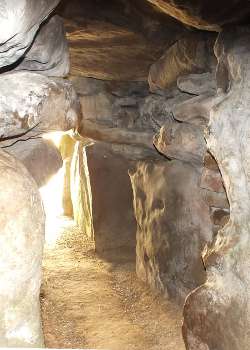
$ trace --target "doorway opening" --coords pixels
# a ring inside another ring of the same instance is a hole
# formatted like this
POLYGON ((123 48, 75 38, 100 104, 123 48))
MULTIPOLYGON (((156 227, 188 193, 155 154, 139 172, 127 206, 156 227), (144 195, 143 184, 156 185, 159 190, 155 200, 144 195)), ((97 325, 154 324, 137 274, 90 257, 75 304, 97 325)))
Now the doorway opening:
MULTIPOLYGON (((92 189, 93 181, 90 177, 94 169, 103 177, 98 177, 99 182, 104 181, 104 175, 107 169, 102 170, 103 165, 100 160, 108 158, 97 158, 97 165, 93 166, 93 151, 86 150, 83 143, 74 142, 74 148, 69 143, 68 135, 56 135, 56 144, 61 153, 63 160, 63 166, 40 191, 43 199, 47 218, 46 227, 46 239, 43 264, 43 281, 41 291, 42 319, 46 347, 53 348, 105 348, 113 350, 119 349, 178 350, 185 349, 181 334, 182 312, 180 307, 153 292, 142 282, 136 277, 135 258, 135 246, 130 248, 122 243, 119 248, 116 242, 112 242, 108 248, 107 232, 103 232, 104 222, 98 222, 98 207, 93 202, 96 195, 92 189), (95 239, 95 231, 100 235, 102 231, 106 239, 95 239), (104 249, 100 249, 100 242, 104 243, 104 249), (73 202, 77 199, 82 202, 77 204, 73 202), (88 199, 85 195, 91 190, 88 199), (87 160, 86 165, 81 162, 87 160), (71 203, 66 200, 67 195, 71 203)), ((103 207, 106 215, 99 220, 108 220, 108 208, 103 207)), ((114 232, 110 232, 110 239, 114 241, 114 232)), ((100 189, 103 184, 99 183, 95 185, 100 189)), ((115 235, 124 234, 121 229, 115 235)), ((110 228, 112 222, 105 222, 110 228)), ((116 200, 113 193, 112 201, 116 200)))

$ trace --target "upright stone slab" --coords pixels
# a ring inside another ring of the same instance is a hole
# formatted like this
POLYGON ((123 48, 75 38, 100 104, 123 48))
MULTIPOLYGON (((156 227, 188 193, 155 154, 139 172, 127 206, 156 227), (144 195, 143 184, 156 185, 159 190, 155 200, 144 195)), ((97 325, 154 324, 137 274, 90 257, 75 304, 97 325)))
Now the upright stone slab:
POLYGON ((40 318, 40 307, 39 298, 41 279, 41 273, 42 255, 44 239, 44 213, 42 204, 38 189, 35 183, 24 166, 12 156, 0 150, 0 240, 1 244, 0 257, 0 347, 43 347, 43 339, 40 318))
POLYGON ((70 185, 71 199, 73 207, 73 216, 76 223, 85 235, 87 235, 90 239, 94 239, 93 217, 92 210, 92 194, 87 160, 86 151, 84 143, 80 142, 76 142, 74 148, 71 162, 70 179, 70 185))
POLYGON ((203 201, 199 189, 200 174, 193 166, 177 161, 163 161, 140 162, 135 172, 130 172, 134 195, 134 206, 137 224, 136 268, 138 277, 150 285, 152 289, 162 292, 165 296, 179 300, 183 302, 188 293, 205 281, 205 272, 201 257, 201 253, 206 243, 212 240, 212 231, 208 205, 203 201))

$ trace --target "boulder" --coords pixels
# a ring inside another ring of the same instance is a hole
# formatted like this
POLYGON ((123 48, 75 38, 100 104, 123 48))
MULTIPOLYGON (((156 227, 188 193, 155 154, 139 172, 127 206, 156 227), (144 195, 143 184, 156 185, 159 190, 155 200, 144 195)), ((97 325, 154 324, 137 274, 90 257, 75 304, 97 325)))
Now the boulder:
POLYGON ((176 161, 148 161, 139 163, 135 171, 129 171, 134 195, 134 207, 137 225, 136 268, 138 277, 151 286, 154 290, 162 292, 166 296, 183 302, 188 293, 205 281, 205 272, 201 257, 201 253, 206 243, 212 241, 212 225, 208 206, 203 200, 199 191, 199 173, 192 166, 176 161))
POLYGON ((0 76, 0 141, 12 136, 24 133, 33 127, 37 131, 45 132, 54 131, 64 131, 77 127, 78 121, 80 114, 80 108, 78 98, 72 84, 66 80, 58 78, 51 79, 39 74, 27 72, 15 72, 0 76))
POLYGON ((58 16, 53 16, 43 23, 37 33, 34 41, 19 64, 17 65, 16 70, 22 70, 38 72, 47 76, 64 77, 68 75, 70 67, 68 43, 67 43, 63 20, 58 16))
POLYGON ((211 93, 215 92, 216 88, 216 84, 215 75, 214 73, 206 72, 207 73, 197 74, 191 74, 179 77, 177 80, 177 85, 179 89, 183 92, 199 96, 208 92, 212 92, 211 93))
POLYGON ((172 109, 173 115, 176 120, 180 122, 184 122, 195 125, 205 126, 209 123, 210 111, 214 103, 215 99, 215 94, 211 92, 207 92, 203 94, 189 99, 183 102, 178 104, 172 109))
POLYGON ((159 132, 160 128, 165 124, 173 121, 173 110, 175 106, 181 104, 185 101, 190 99, 190 95, 176 91, 172 91, 172 94, 168 96, 162 96, 155 94, 150 94, 143 99, 140 103, 139 108, 140 117, 138 122, 141 123, 142 127, 148 130, 152 129, 156 132, 159 132))
POLYGON ((249 56, 249 48, 250 32, 248 28, 240 28, 234 27, 221 32, 215 46, 215 52, 218 59, 218 97, 211 111, 211 116, 206 138, 209 150, 217 161, 220 169, 230 205, 230 217, 228 222, 219 232, 212 245, 208 246, 203 254, 207 275, 206 282, 190 294, 186 301, 184 312, 183 334, 187 350, 219 349, 224 350, 248 350, 250 342, 249 330, 250 326, 250 263, 249 248, 250 240, 249 236, 250 228, 250 170, 249 155, 250 149, 249 142, 250 128, 249 107, 249 81, 250 77, 249 56))
POLYGON ((39 297, 41 281, 41 276, 42 256, 44 240, 44 224, 45 220, 43 207, 37 186, 31 176, 23 165, 11 155, 0 150, 0 167, 1 171, 0 182, 0 218, 1 230, 0 237, 1 241, 0 264, 1 268, 0 279, 0 335, 0 346, 4 348, 12 347, 13 348, 38 348, 43 347, 43 340, 41 323, 40 318, 40 308, 39 297))
POLYGON ((41 24, 49 15, 61 0, 44 0, 46 1, 36 0, 0 0, 0 21, 1 25, 0 36, 0 67, 8 66, 14 63, 20 59, 30 47, 41 24))
POLYGON ((148 79, 151 91, 154 92, 160 89, 166 89, 176 84, 179 77, 190 73, 202 73, 211 71, 213 68, 213 54, 212 49, 215 38, 213 35, 209 36, 202 33, 192 33, 175 42, 172 46, 168 48, 162 57, 151 66, 148 79))
POLYGON ((154 144, 158 151, 163 154, 170 159, 177 159, 186 162, 191 163, 196 166, 201 167, 203 163, 204 155, 206 151, 203 128, 198 126, 193 125, 186 123, 178 123, 173 121, 164 125, 161 129, 159 134, 154 137, 154 144))

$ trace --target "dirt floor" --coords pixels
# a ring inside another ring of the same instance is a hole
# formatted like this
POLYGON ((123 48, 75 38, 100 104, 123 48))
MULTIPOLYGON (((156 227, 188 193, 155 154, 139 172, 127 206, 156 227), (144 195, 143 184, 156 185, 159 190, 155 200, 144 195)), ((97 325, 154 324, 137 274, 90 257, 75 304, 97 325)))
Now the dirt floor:
POLYGON ((43 324, 45 336, 45 346, 51 348, 81 348, 123 350, 184 350, 184 345, 181 336, 181 310, 173 304, 162 299, 151 292, 136 278, 134 256, 127 252, 117 251, 108 253, 108 259, 96 256, 92 243, 85 239, 79 230, 71 220, 65 218, 59 220, 48 230, 47 234, 54 234, 57 239, 56 244, 47 244, 45 249, 44 266, 44 276, 41 294, 43 324))

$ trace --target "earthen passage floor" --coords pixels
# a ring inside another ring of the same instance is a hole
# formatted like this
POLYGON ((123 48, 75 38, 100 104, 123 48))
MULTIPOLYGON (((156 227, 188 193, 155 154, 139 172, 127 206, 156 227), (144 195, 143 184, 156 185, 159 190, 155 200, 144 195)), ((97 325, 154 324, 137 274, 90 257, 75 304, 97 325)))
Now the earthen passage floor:
POLYGON ((61 234, 55 246, 46 245, 44 259, 43 284, 41 293, 42 309, 42 315, 46 347, 55 348, 88 348, 118 350, 183 350, 184 346, 181 335, 181 310, 171 303, 165 301, 151 293, 142 283, 136 279, 134 261, 130 254, 122 254, 122 252, 110 252, 109 260, 97 256, 94 252, 92 244, 85 239, 79 229, 70 220, 62 219, 57 222, 57 227, 49 230, 61 234))

